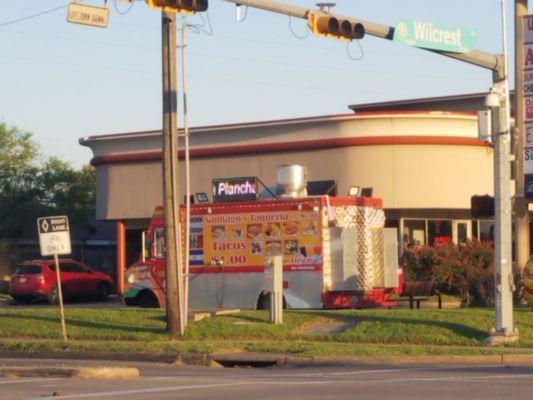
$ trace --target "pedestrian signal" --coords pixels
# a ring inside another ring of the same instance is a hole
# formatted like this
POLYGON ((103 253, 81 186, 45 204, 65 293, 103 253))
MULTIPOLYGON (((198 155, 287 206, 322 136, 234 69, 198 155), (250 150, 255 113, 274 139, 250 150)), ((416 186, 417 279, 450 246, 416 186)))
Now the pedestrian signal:
POLYGON ((494 197, 487 195, 475 195, 471 197, 471 212, 472 218, 490 218, 494 217, 495 206, 494 205, 494 197))

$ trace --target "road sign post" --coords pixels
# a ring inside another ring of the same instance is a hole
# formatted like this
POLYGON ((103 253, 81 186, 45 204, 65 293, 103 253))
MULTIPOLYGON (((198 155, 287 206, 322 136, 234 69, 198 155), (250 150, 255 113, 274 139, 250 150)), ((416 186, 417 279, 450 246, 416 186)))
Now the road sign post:
MULTIPOLYGON (((64 312, 60 270, 58 255, 71 254, 71 245, 69 229, 68 217, 64 216, 54 216, 50 217, 37 218, 37 223, 41 256, 54 256, 56 279, 56 289, 55 289, 59 304, 62 334, 63 340, 67 342, 67 336, 64 312)), ((52 296, 55 294, 52 291, 52 296)))
POLYGON ((280 324, 283 323, 283 275, 282 255, 274 255, 276 256, 266 258, 264 268, 264 285, 265 291, 269 294, 270 302, 270 309, 269 322, 276 324, 280 324))

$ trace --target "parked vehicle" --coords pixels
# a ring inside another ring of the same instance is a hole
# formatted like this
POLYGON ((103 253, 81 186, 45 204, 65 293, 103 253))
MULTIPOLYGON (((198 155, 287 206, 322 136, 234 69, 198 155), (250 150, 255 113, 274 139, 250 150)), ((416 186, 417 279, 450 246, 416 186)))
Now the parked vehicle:
MULTIPOLYGON (((10 284, 10 295, 17 301, 24 302, 36 299, 45 299, 50 303, 55 305, 58 301, 58 293, 54 260, 33 260, 21 263, 11 277, 10 284)), ((92 269, 83 263, 70 259, 59 259, 62 292, 65 299, 83 297, 92 297, 100 301, 105 301, 111 293, 113 288, 113 280, 109 275, 92 269)))

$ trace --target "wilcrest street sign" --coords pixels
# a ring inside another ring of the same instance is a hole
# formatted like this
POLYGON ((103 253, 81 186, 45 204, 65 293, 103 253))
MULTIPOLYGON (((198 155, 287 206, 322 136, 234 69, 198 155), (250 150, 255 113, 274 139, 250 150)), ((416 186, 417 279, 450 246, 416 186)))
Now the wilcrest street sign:
POLYGON ((442 25, 438 25, 427 22, 406 20, 402 20, 396 25, 394 34, 393 41, 411 46, 458 53, 467 53, 475 47, 477 36, 477 32, 471 29, 442 25))

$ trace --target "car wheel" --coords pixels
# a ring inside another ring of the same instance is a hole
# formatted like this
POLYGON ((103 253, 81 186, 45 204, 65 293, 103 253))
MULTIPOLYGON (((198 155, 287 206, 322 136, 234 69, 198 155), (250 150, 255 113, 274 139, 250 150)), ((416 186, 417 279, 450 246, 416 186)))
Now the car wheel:
POLYGON ((20 297, 12 296, 12 299, 11 304, 25 304, 29 302, 27 298, 23 297, 20 297))
POLYGON ((156 297, 152 292, 148 291, 144 291, 138 294, 138 306, 144 308, 157 308, 159 307, 159 303, 156 297))
POLYGON ((111 288, 109 284, 105 282, 101 282, 98 286, 97 288, 96 295, 96 299, 101 302, 106 301, 109 296, 111 292, 111 288))
POLYGON ((47 297, 47 301, 48 299, 49 304, 56 305, 59 303, 59 299, 58 292, 57 284, 53 284, 50 288, 47 297))
POLYGON ((257 304, 257 310, 269 310, 270 308, 270 298, 268 294, 266 293, 261 293, 261 294, 258 299, 257 304))
MULTIPOLYGON (((259 297, 257 303, 256 309, 259 310, 270 310, 270 294, 265 292, 263 292, 259 297)), ((282 305, 283 309, 287 309, 287 305, 285 297, 283 295, 282 300, 282 305)))

